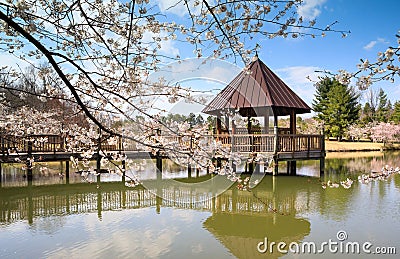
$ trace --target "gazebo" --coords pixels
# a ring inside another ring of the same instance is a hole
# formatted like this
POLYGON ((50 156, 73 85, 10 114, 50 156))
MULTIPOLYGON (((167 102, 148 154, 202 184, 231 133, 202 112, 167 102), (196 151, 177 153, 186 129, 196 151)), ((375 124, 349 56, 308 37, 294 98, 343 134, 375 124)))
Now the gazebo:
POLYGON ((299 135, 296 131, 296 114, 311 113, 311 108, 256 56, 251 63, 236 76, 203 110, 203 112, 217 117, 214 136, 225 145, 231 145, 233 152, 264 153, 270 153, 274 156, 275 165, 274 174, 278 174, 278 162, 283 160, 288 161, 288 173, 295 174, 297 159, 321 159, 321 171, 323 171, 324 145, 323 135, 299 135), (289 128, 278 128, 278 116, 289 116, 289 128), (238 128, 233 115, 239 116, 248 118, 246 128, 238 128), (253 117, 262 117, 264 122, 263 127, 252 125, 253 117), (273 129, 270 125, 270 117, 273 117, 273 129))

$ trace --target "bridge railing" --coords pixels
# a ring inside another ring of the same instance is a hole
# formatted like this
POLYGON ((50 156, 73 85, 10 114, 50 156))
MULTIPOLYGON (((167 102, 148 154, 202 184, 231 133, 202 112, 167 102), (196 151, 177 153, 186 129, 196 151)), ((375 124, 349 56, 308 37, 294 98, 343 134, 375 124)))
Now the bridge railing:
MULTIPOLYGON (((161 136, 163 139, 162 143, 173 143, 178 146, 181 150, 190 151, 198 147, 201 143, 210 145, 214 140, 219 141, 221 145, 227 148, 234 152, 292 152, 324 151, 324 135, 279 134, 277 135, 271 134, 220 134, 218 135, 204 135, 199 137, 189 136, 161 136)), ((68 140, 64 137, 57 135, 33 135, 26 138, 14 136, 7 136, 1 135, 0 140, 1 150, 3 155, 14 152, 19 153, 27 153, 30 147, 32 153, 49 152, 55 153, 66 151, 66 144, 68 140)), ((102 150, 111 151, 137 151, 136 143, 119 138, 112 145, 106 140, 101 143, 102 150)), ((82 149, 86 149, 83 145, 82 149)))
POLYGON ((0 140, 0 144, 3 155, 6 153, 20 152, 24 153, 28 152, 28 149, 31 148, 32 152, 51 152, 55 153, 57 152, 64 151, 65 147, 65 138, 58 135, 31 135, 28 137, 23 137, 7 135, 1 135, 0 140))
MULTIPOLYGON (((66 152, 67 146, 69 139, 65 137, 58 135, 32 135, 24 137, 9 135, 0 135, 0 142, 1 154, 4 155, 11 153, 26 153, 30 152, 35 153, 49 153, 66 152)), ((101 150, 112 151, 136 151, 137 149, 135 143, 126 139, 119 138, 111 145, 107 139, 102 141, 101 146, 101 150)), ((83 150, 91 147, 89 146, 82 145, 78 147, 83 150)))

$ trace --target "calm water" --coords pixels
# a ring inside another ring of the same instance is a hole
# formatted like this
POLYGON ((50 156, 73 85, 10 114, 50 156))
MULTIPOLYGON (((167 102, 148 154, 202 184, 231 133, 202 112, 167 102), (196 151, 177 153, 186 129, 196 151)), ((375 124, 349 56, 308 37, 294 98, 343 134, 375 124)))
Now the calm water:
MULTIPOLYGON (((343 158, 327 158, 326 163, 326 174, 318 178, 319 162, 309 161, 298 163, 298 172, 306 176, 264 176, 255 173, 252 180, 261 179, 260 183, 250 191, 237 190, 236 186, 226 189, 230 182, 223 176, 212 177, 204 172, 197 174, 193 170, 191 179, 185 179, 187 172, 183 169, 168 163, 163 164, 166 174, 163 179, 157 178, 151 161, 138 161, 138 167, 135 171, 143 180, 147 189, 125 187, 116 175, 103 175, 99 184, 95 178, 84 181, 78 174, 72 173, 68 181, 58 175, 63 171, 63 165, 58 163, 48 164, 49 171, 35 167, 33 183, 28 183, 22 170, 16 165, 3 165, 0 193, 0 258, 86 258, 90 257, 103 258, 117 257, 128 258, 267 258, 288 257, 303 258, 318 257, 333 258, 343 256, 365 258, 366 253, 344 255, 340 253, 331 253, 327 248, 323 254, 282 254, 273 246, 273 253, 260 253, 256 247, 267 238, 268 242, 302 243, 313 242, 319 247, 324 242, 337 241, 337 231, 346 231, 347 239, 342 242, 370 242, 375 247, 395 247, 400 254, 400 175, 393 175, 385 181, 379 181, 363 184, 356 181, 358 175, 377 171, 386 164, 400 166, 398 153, 381 154, 377 153, 338 154, 343 158), (322 182, 338 182, 347 178, 356 180, 349 189, 339 188, 322 188, 322 182), (165 178, 183 178, 178 181, 165 178)), ((373 253, 369 258, 377 258, 373 253)), ((384 255, 389 258, 396 256, 384 255)))

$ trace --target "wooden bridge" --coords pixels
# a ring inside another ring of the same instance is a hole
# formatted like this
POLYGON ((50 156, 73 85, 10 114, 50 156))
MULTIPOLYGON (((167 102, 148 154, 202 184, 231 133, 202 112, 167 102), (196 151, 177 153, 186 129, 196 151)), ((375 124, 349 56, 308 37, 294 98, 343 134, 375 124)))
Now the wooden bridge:
MULTIPOLYGON (((201 140, 211 144, 215 140, 220 142, 227 151, 243 154, 251 157, 255 157, 259 154, 266 155, 274 159, 275 165, 274 171, 276 174, 279 161, 288 161, 292 162, 299 159, 320 159, 321 163, 321 172, 323 172, 325 152, 324 135, 311 135, 289 134, 282 130, 276 129, 274 134, 263 134, 259 132, 252 134, 226 134, 222 133, 220 134, 204 135, 199 138, 178 136, 158 136, 162 143, 173 143, 179 147, 183 155, 190 156, 201 140)), ((37 162, 54 161, 69 161, 71 156, 80 158, 81 152, 67 152, 67 145, 68 138, 57 135, 32 135, 28 137, 21 137, 1 135, 0 140, 1 153, 0 156, 0 163, 12 163, 24 161, 33 156, 37 162)), ((156 155, 148 149, 139 149, 133 141, 129 141, 118 138, 115 144, 111 145, 105 141, 100 141, 96 147, 99 152, 92 157, 93 160, 99 160, 100 156, 100 150, 108 154, 118 153, 126 155, 129 159, 144 158, 155 158, 159 160, 169 157, 166 153, 162 152, 156 155)), ((288 164, 288 173, 295 174, 295 169, 288 164)), ((157 167, 162 172, 162 163, 158 160, 157 167)), ((85 147, 80 147, 83 152, 85 147)))

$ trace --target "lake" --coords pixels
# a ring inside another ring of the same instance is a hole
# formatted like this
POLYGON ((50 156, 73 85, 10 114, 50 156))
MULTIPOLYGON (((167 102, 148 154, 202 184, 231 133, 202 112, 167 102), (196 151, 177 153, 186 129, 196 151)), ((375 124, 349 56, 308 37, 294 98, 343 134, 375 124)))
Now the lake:
POLYGON ((384 166, 400 166, 399 153, 329 153, 325 165, 325 174, 319 177, 319 163, 312 161, 297 162, 297 172, 304 176, 296 176, 252 174, 250 181, 253 185, 250 191, 240 190, 225 177, 194 170, 189 178, 186 169, 165 160, 163 177, 157 176, 152 160, 137 160, 137 168, 130 172, 138 175, 143 181, 144 187, 126 187, 117 174, 102 174, 99 183, 96 177, 84 179, 72 170, 68 181, 63 174, 65 169, 63 163, 50 163, 46 165, 36 165, 33 182, 28 182, 20 165, 3 164, 0 193, 0 258, 7 258, 108 258, 112 257, 125 258, 298 258, 322 257, 329 258, 341 257, 376 258, 377 252, 386 253, 385 258, 395 258, 394 249, 400 254, 400 174, 393 174, 383 180, 372 180, 366 184, 358 181, 358 176, 380 170, 384 166), (338 188, 326 186, 326 182, 339 183, 349 178, 355 182, 347 189, 339 184, 338 188))

